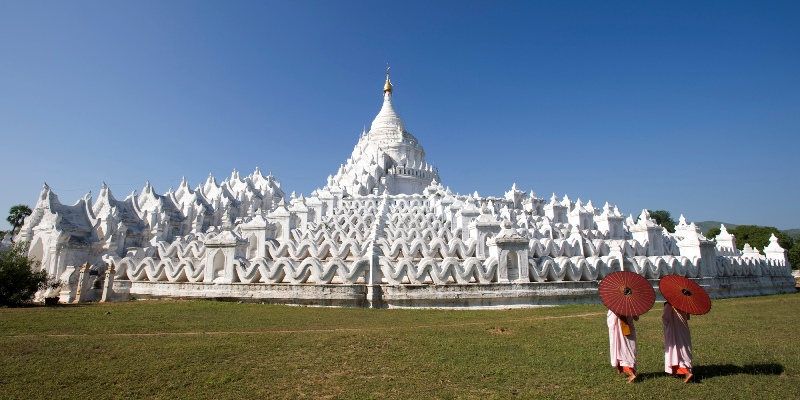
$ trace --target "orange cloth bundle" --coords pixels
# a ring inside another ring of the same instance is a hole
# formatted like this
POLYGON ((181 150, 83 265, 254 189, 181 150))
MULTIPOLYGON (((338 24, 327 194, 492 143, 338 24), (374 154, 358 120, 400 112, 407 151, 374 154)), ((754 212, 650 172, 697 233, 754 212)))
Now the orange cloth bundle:
POLYGON ((624 316, 620 316, 619 321, 621 330, 623 335, 628 337, 631 333, 630 327, 628 323, 627 322, 627 317, 624 316))

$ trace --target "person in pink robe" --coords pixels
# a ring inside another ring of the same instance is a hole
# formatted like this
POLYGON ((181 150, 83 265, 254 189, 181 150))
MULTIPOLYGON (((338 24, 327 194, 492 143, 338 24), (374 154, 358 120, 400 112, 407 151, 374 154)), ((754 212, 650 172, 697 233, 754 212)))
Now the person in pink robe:
POLYGON ((625 373, 629 376, 628 383, 633 382, 636 378, 636 355, 637 351, 636 336, 634 320, 638 320, 638 316, 631 317, 621 316, 609 310, 607 314, 607 324, 609 332, 610 350, 610 357, 611 365, 617 368, 618 373, 625 373))
POLYGON ((689 314, 685 312, 675 309, 669 302, 665 302, 662 317, 662 322, 664 327, 665 353, 665 372, 669 374, 684 375, 684 383, 688 383, 691 379, 693 375, 692 370, 692 348, 690 331, 688 326, 689 314))

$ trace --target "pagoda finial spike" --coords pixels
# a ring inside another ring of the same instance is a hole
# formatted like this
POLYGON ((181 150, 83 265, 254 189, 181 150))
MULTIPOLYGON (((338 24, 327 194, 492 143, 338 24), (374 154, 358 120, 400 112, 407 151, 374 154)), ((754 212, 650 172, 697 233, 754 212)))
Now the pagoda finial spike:
POLYGON ((386 73, 386 79, 384 87, 384 93, 391 93, 392 91, 392 85, 390 81, 389 75, 389 71, 390 67, 387 62, 386 73))

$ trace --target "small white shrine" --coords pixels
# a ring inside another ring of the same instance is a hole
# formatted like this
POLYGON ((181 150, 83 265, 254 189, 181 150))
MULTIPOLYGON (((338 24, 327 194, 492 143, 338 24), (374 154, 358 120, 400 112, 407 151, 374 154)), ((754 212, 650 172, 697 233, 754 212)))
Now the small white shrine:
POLYGON ((58 293, 41 293, 39 297, 59 295, 62 302, 111 301, 146 298, 217 298, 289 304, 376 307, 518 307, 597 302, 597 282, 612 271, 630 270, 654 281, 667 274, 677 274, 696 279, 715 298, 793 292, 795 284, 786 255, 775 239, 763 251, 746 246, 744 251, 736 250, 734 237, 725 230, 712 242, 681 217, 675 233, 669 233, 642 211, 637 222, 607 202, 597 203, 553 195, 548 200, 520 190, 515 185, 501 197, 453 193, 442 184, 437 169, 426 161, 424 149, 407 128, 393 106, 393 88, 387 72, 382 107, 367 132, 363 132, 350 157, 327 180, 326 185, 307 196, 291 194, 289 200, 278 180, 257 170, 243 178, 237 170, 219 183, 213 176, 193 189, 184 178, 177 189, 158 195, 149 183, 119 201, 104 183, 95 201, 89 193, 73 205, 63 205, 46 184, 16 240, 29 242, 29 255, 41 261, 41 268, 66 283, 58 293))

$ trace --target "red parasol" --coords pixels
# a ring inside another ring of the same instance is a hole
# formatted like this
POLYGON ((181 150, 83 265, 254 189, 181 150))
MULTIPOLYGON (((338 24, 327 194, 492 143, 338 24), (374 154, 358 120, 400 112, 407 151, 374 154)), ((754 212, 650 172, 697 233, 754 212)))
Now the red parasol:
POLYGON ((690 314, 700 315, 708 313, 711 308, 711 301, 706 291, 696 283, 685 277, 677 275, 669 275, 660 279, 659 288, 665 300, 677 309, 690 314))
POLYGON ((636 273, 625 271, 617 271, 608 275, 600 282, 598 291, 602 302, 613 312, 619 315, 628 316, 637 316, 646 313, 653 305, 655 301, 655 293, 651 284, 644 278, 636 273))

